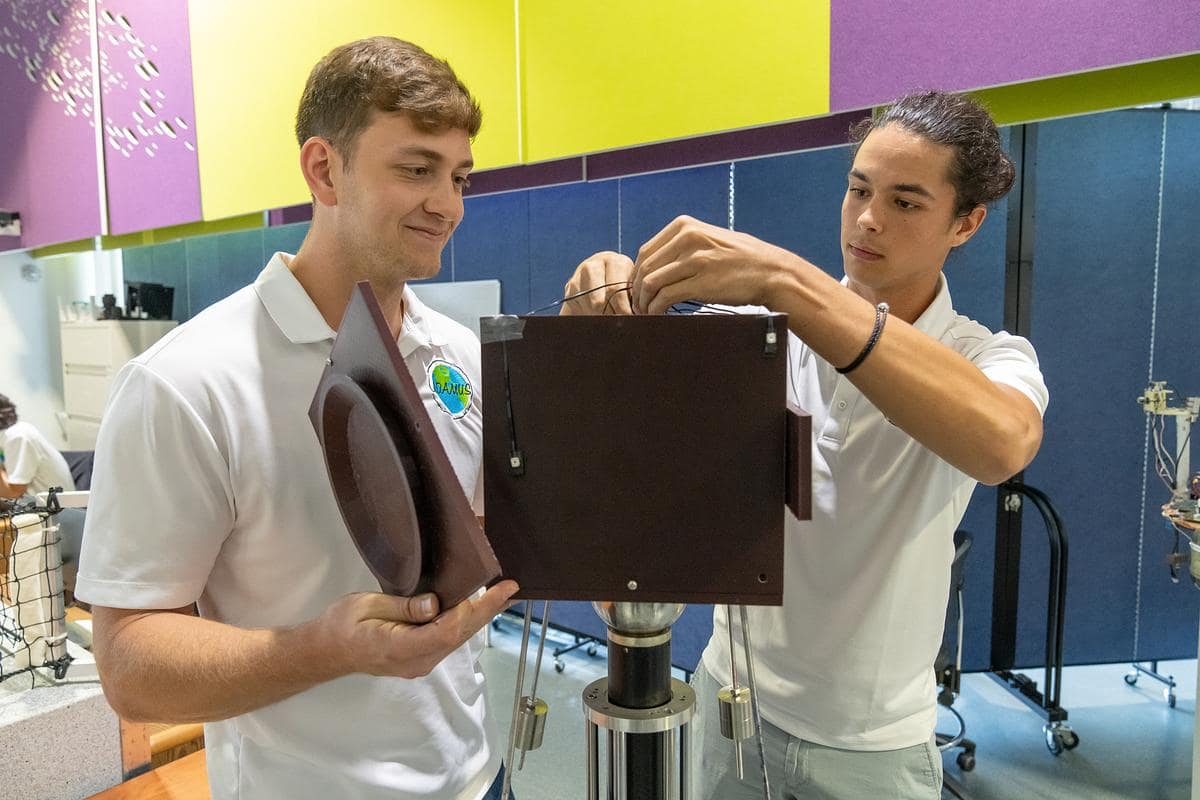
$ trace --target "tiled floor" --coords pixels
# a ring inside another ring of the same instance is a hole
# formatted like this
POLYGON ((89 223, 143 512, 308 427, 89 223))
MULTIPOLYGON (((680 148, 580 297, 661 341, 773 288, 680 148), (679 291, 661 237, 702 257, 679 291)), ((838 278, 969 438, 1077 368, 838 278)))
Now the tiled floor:
MULTIPOLYGON (((1196 661, 1160 663, 1160 671, 1173 674, 1178 682, 1176 708, 1167 708, 1161 685, 1143 676, 1134 688, 1122 681, 1129 665, 1073 667, 1064 671, 1062 702, 1081 741, 1077 749, 1055 757, 1047 749, 1040 718, 993 679, 984 675, 966 675, 956 706, 967 720, 968 734, 978 743, 976 770, 964 775, 947 755, 947 774, 958 777, 975 800, 1032 800, 1036 798, 1104 800, 1184 800, 1190 797, 1192 737, 1195 708, 1196 661)), ((604 647, 592 658, 582 648, 563 657, 564 672, 556 673, 550 652, 545 656, 537 693, 551 705, 544 747, 529 755, 524 769, 514 774, 514 793, 519 800, 571 800, 584 797, 584 726, 579 694, 587 683, 605 674, 604 647)), ((490 678, 490 701, 506 735, 511 712, 521 626, 507 622, 492 634, 492 646, 483 657, 490 678)), ((1030 675, 1041 684, 1041 673, 1030 675)), ((948 714, 942 727, 951 727, 948 714)))

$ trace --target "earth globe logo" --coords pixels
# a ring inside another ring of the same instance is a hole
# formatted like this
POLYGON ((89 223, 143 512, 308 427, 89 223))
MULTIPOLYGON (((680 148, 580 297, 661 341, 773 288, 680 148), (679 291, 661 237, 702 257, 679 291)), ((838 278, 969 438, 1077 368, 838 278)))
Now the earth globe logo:
POLYGON ((473 386, 460 368, 446 361, 436 360, 429 366, 429 384, 440 407, 447 413, 456 418, 464 416, 471 408, 473 393, 473 386))

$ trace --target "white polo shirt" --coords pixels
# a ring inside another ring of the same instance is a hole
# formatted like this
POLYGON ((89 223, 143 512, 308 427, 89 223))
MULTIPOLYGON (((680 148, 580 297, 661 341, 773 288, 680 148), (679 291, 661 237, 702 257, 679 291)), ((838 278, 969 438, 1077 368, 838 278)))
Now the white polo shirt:
POLYGON ((61 453, 46 439, 36 427, 27 422, 18 421, 0 432, 0 448, 4 453, 4 467, 7 474, 8 483, 15 485, 27 485, 26 493, 35 495, 57 485, 65 491, 74 491, 74 484, 69 467, 61 453))
MULTIPOLYGON (((941 642, 948 599, 954 534, 977 482, 933 453, 886 419, 850 381, 793 335, 789 337, 789 396, 812 415, 813 515, 806 523, 786 515, 784 606, 748 608, 763 718, 797 738, 827 746, 856 750, 891 750, 919 744, 931 738, 937 716, 933 662, 941 642)), ((1022 338, 991 331, 954 311, 944 276, 937 295, 914 326, 969 359, 991 380, 1018 388, 1043 414, 1049 399, 1032 345, 1022 338)), ((714 614, 714 632, 701 660, 716 680, 729 684, 730 676, 725 608, 719 605, 714 614)), ((741 622, 734 620, 735 641, 741 642, 741 622)))
MULTIPOLYGON (((203 617, 245 628, 298 625, 317 616, 346 593, 380 590, 344 527, 327 477, 322 453, 307 412, 335 335, 284 262, 291 257, 277 252, 254 283, 202 312, 129 363, 118 375, 100 431, 76 593, 88 603, 121 608, 177 608, 196 602, 203 617)), ((258 710, 205 726, 210 785, 216 799, 476 800, 484 795, 500 767, 500 748, 485 708, 484 677, 477 663, 483 638, 478 636, 445 659, 428 677, 412 680, 353 674, 321 685, 258 710)), ((467 497, 473 497, 480 482, 482 439, 479 342, 472 332, 426 307, 405 288, 406 313, 398 345, 467 497), (456 369, 474 390, 463 408, 464 393, 441 399, 435 392, 433 373, 456 369)))

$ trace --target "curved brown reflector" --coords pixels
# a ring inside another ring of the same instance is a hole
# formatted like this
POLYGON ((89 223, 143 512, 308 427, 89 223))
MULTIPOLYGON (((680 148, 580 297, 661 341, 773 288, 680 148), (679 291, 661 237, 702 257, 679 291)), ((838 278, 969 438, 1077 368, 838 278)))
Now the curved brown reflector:
POLYGON ((320 397, 325 459, 334 492, 355 545, 385 592, 408 596, 416 591, 421 574, 422 552, 419 521, 410 485, 416 483, 414 458, 405 436, 391 429, 365 391, 346 376, 332 375, 321 387, 324 395, 320 397))
POLYGON ((384 592, 402 595, 435 592, 443 609, 451 607, 500 577, 500 567, 468 501, 369 284, 361 281, 353 292, 308 414, 322 446, 333 492, 350 535, 384 592))

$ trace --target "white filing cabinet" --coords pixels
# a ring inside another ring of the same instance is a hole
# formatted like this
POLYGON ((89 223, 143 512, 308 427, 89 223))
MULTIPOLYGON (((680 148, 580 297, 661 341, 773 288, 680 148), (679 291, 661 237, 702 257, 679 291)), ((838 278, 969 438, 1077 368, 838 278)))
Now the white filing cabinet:
POLYGON ((67 447, 72 450, 91 450, 95 448, 96 435, 113 380, 122 366, 135 356, 143 352, 179 323, 172 321, 142 320, 96 320, 61 323, 61 338, 67 447))

